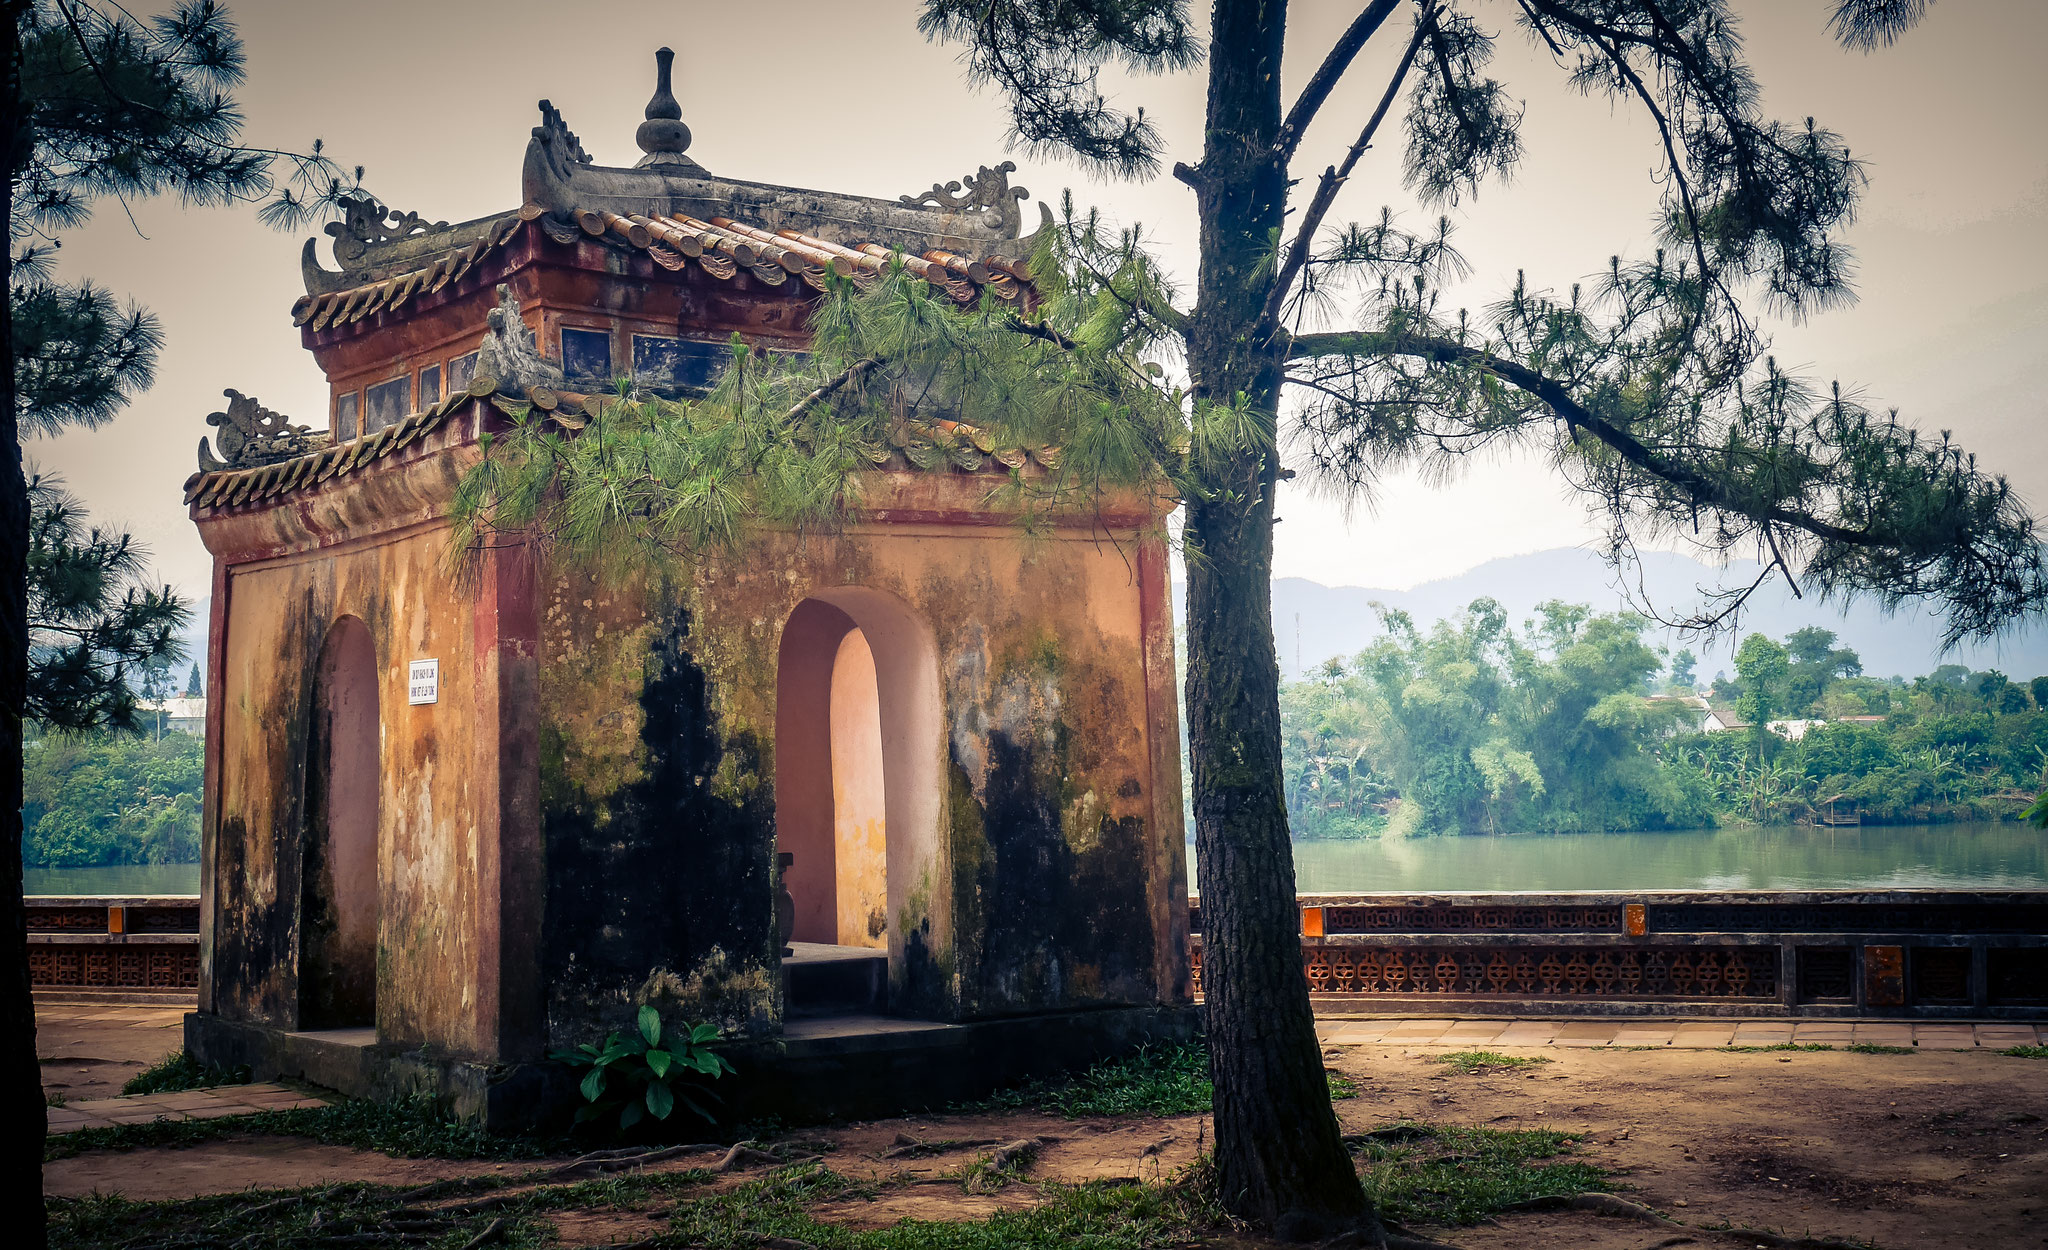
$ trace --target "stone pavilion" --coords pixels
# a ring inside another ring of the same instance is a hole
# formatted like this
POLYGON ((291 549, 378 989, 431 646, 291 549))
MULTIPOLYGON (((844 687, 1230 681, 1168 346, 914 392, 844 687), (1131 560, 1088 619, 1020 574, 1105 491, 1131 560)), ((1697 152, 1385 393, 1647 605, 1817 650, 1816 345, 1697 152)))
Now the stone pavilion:
POLYGON ((990 496, 1003 474, 1043 472, 1054 451, 1003 449, 963 426, 908 426, 876 456, 859 512, 830 537, 759 529, 740 553, 704 557, 676 576, 604 584, 503 539, 463 567, 451 557, 450 501, 484 434, 529 410, 573 438, 617 379, 671 398, 702 392, 730 359, 733 335, 765 351, 804 351, 809 311, 831 272, 859 281, 900 260, 944 299, 1029 303, 1031 238, 1008 162, 922 193, 884 199, 775 186, 714 173, 692 160, 664 49, 633 167, 599 166, 546 100, 506 212, 452 226, 357 199, 321 254, 309 239, 294 320, 329 389, 325 418, 298 424, 231 390, 185 493, 212 560, 199 1008, 186 1028, 190 1054, 378 1097, 422 1089, 488 1124, 528 1123, 565 1096, 546 1054, 626 1025, 646 1002, 674 1021, 712 1021, 730 1041, 743 1104, 849 1110, 926 1104, 990 1080, 1188 1030, 1187 893, 1164 505, 1135 495, 1028 537, 990 496))

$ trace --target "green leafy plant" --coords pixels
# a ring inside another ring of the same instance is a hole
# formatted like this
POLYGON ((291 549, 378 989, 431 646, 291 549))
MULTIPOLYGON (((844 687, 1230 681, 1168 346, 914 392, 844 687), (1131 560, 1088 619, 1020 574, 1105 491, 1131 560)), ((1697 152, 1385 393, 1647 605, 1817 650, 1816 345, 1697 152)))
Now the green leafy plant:
POLYGON ((2019 1045, 1994 1052, 2000 1055, 2014 1057, 2048 1059, 2048 1046, 2036 1045, 2019 1045))
POLYGON ((715 1079, 733 1071, 729 1062, 707 1047, 718 1038, 715 1026, 697 1023, 664 1043, 660 1013, 650 1004, 639 1009, 635 1034, 610 1033, 602 1046, 586 1043, 573 1050, 555 1052, 551 1057, 573 1068, 587 1070, 579 1087, 586 1104, 576 1112, 579 1125, 617 1114, 617 1129, 627 1132, 649 1115, 658 1120, 666 1120, 679 1102, 709 1123, 717 1119, 699 1098, 718 1101, 708 1090, 691 1087, 701 1080, 715 1079))

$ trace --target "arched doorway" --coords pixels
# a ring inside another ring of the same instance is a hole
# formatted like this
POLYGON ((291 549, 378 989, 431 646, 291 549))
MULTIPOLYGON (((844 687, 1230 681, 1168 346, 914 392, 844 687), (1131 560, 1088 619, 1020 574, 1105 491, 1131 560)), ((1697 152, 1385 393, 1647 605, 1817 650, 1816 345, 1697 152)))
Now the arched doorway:
POLYGON ((361 620, 345 615, 330 629, 319 663, 307 751, 307 782, 299 956, 299 1028, 306 1030, 375 1026, 379 903, 378 839, 380 780, 380 730, 377 659, 369 630, 361 620))
POLYGON ((785 979, 792 1014, 885 1009, 890 1003, 889 984, 901 985, 907 947, 930 951, 945 918, 905 907, 912 882, 944 879, 936 868, 940 721, 935 654, 929 631, 902 603, 878 591, 838 587, 801 602, 787 619, 778 653, 776 753, 777 849, 791 858, 782 880, 796 907, 785 979), (901 931, 912 914, 915 933, 901 931))

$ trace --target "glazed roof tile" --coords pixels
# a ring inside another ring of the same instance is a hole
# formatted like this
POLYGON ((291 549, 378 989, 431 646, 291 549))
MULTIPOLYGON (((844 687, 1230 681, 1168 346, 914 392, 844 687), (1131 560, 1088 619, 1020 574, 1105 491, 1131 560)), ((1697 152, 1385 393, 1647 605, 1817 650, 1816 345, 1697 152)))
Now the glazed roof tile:
MULTIPOLYGON (((545 420, 571 434, 582 429, 607 397, 533 387, 523 395, 500 394, 493 379, 478 377, 470 387, 378 431, 301 456, 263 466, 195 473, 184 482, 184 503, 195 508, 229 508, 265 502, 352 474, 405 448, 439 428, 473 402, 487 402, 508 415, 535 408, 545 413, 545 420)), ((1060 461, 1059 448, 999 447, 985 430, 959 422, 940 420, 899 424, 885 444, 868 447, 866 457, 878 469, 955 469, 967 472, 1006 471, 1034 464, 1056 470, 1060 461)))
MULTIPOLYGON (((531 222, 559 244, 595 239, 625 250, 643 252, 664 269, 679 271, 693 266, 719 280, 731 280, 744 270, 766 286, 780 287, 794 278, 822 291, 830 274, 859 281, 882 274, 899 254, 872 242, 850 247, 792 230, 771 231, 726 217, 703 220, 687 215, 624 216, 605 210, 579 210, 565 214, 550 213, 531 203, 517 212, 487 221, 481 233, 468 243, 436 256, 431 263, 395 276, 325 294, 303 296, 292 306, 293 324, 316 332, 361 321, 377 314, 398 309, 417 296, 443 289, 510 242, 523 224, 531 222)), ((962 303, 971 303, 985 290, 1008 302, 1020 301, 1030 282, 1023 262, 993 255, 978 261, 936 248, 921 255, 902 254, 902 263, 916 276, 962 303)))

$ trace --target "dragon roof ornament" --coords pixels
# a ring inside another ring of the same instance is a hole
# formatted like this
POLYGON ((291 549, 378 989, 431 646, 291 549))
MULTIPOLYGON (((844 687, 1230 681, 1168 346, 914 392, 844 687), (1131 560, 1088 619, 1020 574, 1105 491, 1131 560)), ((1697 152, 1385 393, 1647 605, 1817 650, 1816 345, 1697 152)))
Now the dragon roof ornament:
POLYGON ((1016 163, 1006 160, 995 167, 981 166, 977 173, 966 176, 963 180, 934 185, 930 190, 919 195, 905 195, 898 197, 903 204, 919 207, 929 204, 941 209, 973 216, 987 215, 994 218, 988 229, 998 237, 1013 238, 1020 235, 1022 224, 1021 202, 1031 195, 1026 188, 1009 186, 1008 175, 1016 171, 1016 163))
POLYGON ((215 456, 206 436, 199 440, 197 461, 202 472, 259 467, 298 457, 332 445, 331 434, 291 423, 288 418, 261 405, 257 400, 230 389, 223 391, 229 402, 225 411, 209 414, 204 421, 218 429, 219 458, 215 456))

